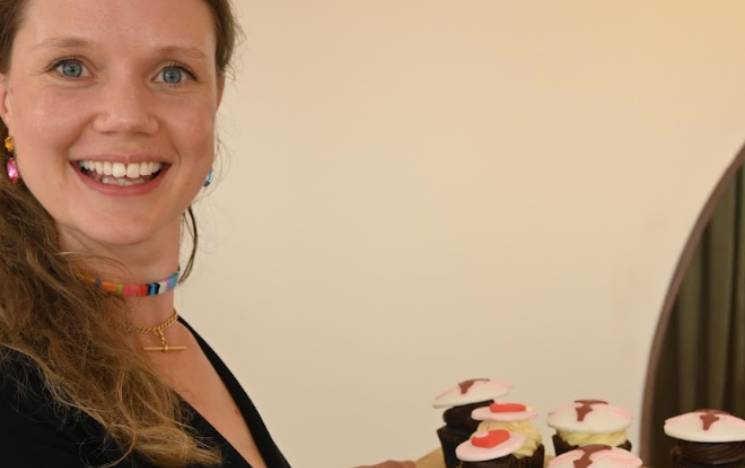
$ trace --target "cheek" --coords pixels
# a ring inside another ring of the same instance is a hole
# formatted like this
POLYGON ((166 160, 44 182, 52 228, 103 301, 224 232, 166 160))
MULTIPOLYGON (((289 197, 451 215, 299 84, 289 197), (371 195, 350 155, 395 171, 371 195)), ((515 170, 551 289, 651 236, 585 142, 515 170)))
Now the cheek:
POLYGON ((173 115, 184 116, 173 120, 174 137, 179 141, 182 148, 182 154, 204 161, 204 165, 211 165, 214 158, 215 138, 215 102, 206 100, 194 106, 189 106, 189 109, 182 109, 173 115))
POLYGON ((42 181, 47 184, 55 173, 68 164, 69 158, 68 150, 78 138, 85 125, 85 114, 80 110, 85 108, 78 99, 53 93, 32 92, 18 94, 15 105, 24 111, 16 114, 11 131, 16 143, 19 168, 22 175, 30 184, 44 187, 37 182, 42 181))
MULTIPOLYGON (((23 110, 14 121, 13 131, 19 153, 57 151, 62 151, 75 141, 84 127, 86 119, 83 109, 87 108, 87 104, 74 96, 40 92, 20 96, 16 105, 20 105, 23 110)), ((61 160, 67 159, 64 154, 58 154, 61 160)))

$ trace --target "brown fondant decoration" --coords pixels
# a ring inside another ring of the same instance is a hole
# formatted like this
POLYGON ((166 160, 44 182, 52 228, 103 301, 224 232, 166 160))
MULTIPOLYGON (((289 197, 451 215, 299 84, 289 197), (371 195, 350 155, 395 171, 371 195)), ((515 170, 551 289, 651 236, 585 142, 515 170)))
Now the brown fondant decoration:
POLYGON ((466 394, 471 387, 477 382, 484 382, 490 380, 488 379, 471 379, 459 383, 458 385, 460 388, 461 394, 466 394))
POLYGON ((587 414, 593 411, 592 404, 607 404, 607 402, 602 400, 596 400, 588 399, 586 400, 575 400, 575 403, 579 403, 581 405, 576 408, 577 415, 577 419, 579 422, 583 422, 587 414))
POLYGON ((726 412, 718 410, 704 409, 694 411, 697 413, 702 413, 700 417, 703 423, 703 430, 708 431, 714 423, 721 419, 717 416, 721 414, 728 415, 730 414, 726 412))
POLYGON ((577 450, 583 452, 582 457, 578 459, 573 462, 575 468, 588 468, 592 465, 593 461, 591 459, 592 455, 599 452, 610 450, 612 450, 611 446, 598 444, 592 444, 594 445, 589 445, 578 448, 577 450))

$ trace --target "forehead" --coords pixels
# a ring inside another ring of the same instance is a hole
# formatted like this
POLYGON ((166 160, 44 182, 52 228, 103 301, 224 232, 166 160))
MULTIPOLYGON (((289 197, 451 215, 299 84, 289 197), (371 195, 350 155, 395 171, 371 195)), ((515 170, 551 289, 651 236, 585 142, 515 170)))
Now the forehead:
POLYGON ((55 38, 75 38, 90 44, 133 47, 180 46, 200 48, 210 57, 214 56, 215 43, 214 22, 210 8, 205 0, 29 0, 16 40, 32 47, 55 38))

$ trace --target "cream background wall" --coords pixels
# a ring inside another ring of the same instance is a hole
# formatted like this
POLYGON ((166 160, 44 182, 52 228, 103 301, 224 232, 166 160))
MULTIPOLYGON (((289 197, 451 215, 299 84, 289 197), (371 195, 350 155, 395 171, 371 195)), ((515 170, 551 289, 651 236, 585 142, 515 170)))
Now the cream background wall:
MULTIPOLYGON (((580 397, 604 398, 639 412, 650 341, 664 295, 685 240, 706 198, 745 139, 745 3, 740 0, 527 1, 487 0, 237 0, 246 38, 222 108, 223 178, 199 205, 203 236, 197 272, 179 294, 180 309, 223 356, 254 399, 288 458, 297 467, 344 467, 392 458, 415 458, 436 447, 440 414, 429 406, 435 394, 462 379, 487 376, 515 383, 512 399, 530 403, 540 411, 539 426, 550 408, 580 397)), ((631 439, 638 445, 636 424, 631 439)))

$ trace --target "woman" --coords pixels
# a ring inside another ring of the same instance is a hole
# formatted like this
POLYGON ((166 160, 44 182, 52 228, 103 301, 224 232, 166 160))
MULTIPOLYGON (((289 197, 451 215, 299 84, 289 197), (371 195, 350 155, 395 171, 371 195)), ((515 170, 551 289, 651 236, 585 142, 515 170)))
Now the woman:
MULTIPOLYGON (((197 237, 189 206, 203 185, 209 184, 214 156, 215 118, 234 45, 237 28, 228 0, 0 0, 0 114, 6 150, 7 177, 0 177, 0 395, 0 466, 18 468, 103 466, 138 467, 226 466, 289 467, 247 396, 216 355, 174 311, 172 288, 191 271, 193 253, 183 269, 179 269, 179 245, 184 224, 197 237)), ((390 461, 380 467, 411 466, 390 461)))

